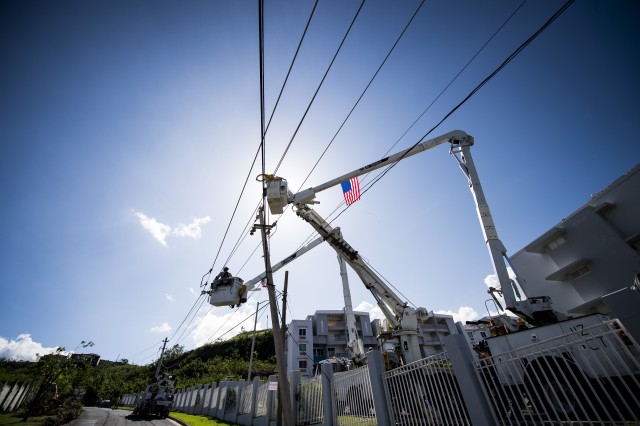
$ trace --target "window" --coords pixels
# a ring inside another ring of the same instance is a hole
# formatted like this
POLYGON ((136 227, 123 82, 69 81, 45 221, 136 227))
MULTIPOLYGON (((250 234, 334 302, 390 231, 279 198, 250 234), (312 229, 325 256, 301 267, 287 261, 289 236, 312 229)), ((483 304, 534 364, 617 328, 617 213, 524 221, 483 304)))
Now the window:
POLYGON ((307 370, 307 361, 305 360, 299 360, 298 362, 298 366, 299 370, 307 370))
POLYGON ((297 346, 299 347, 300 354, 306 354, 306 343, 301 343, 297 346))
POLYGON ((487 333, 485 331, 481 331, 480 334, 483 339, 486 338, 487 338, 487 333))
POLYGON ((307 331, 307 329, 305 328, 302 328, 298 329, 298 334, 300 339, 306 339, 307 331))
POLYGON ((327 352, 329 357, 333 357, 335 354, 335 348, 333 347, 329 347, 328 349, 327 347, 327 352))
POLYGON ((587 265, 582 266, 582 267, 567 274, 571 279, 576 279, 585 275, 590 271, 588 265, 587 265))
POLYGON ((313 348, 314 356, 324 356, 325 354, 324 348, 313 348))
POLYGON ((469 339, 473 341, 474 339, 473 333, 472 331, 468 331, 467 334, 469 338, 469 339))
POLYGON ((564 244, 566 241, 563 236, 560 236, 548 243, 548 246, 550 250, 556 249, 558 247, 564 244))

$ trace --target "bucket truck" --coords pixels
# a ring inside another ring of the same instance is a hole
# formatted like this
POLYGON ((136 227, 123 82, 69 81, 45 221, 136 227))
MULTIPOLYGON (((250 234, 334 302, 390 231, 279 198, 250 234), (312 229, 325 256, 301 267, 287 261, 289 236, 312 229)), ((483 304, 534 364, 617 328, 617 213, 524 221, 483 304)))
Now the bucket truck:
MULTIPOLYGON (((505 308, 533 326, 558 322, 558 316, 551 308, 552 301, 549 296, 531 297, 522 300, 518 298, 519 276, 512 280, 509 276, 505 261, 509 262, 506 256, 506 249, 499 238, 469 149, 474 143, 474 138, 461 130, 455 130, 435 138, 419 143, 412 147, 379 160, 317 186, 303 190, 295 194, 289 191, 287 181, 279 177, 270 177, 267 186, 267 200, 272 214, 282 214, 286 205, 291 204, 302 210, 310 204, 315 204, 316 194, 350 179, 397 162, 445 143, 450 143, 450 152, 457 160, 461 169, 467 178, 470 190, 474 198, 477 213, 492 263, 500 285, 500 289, 490 288, 492 295, 499 294, 505 299, 505 308)), ((521 326, 504 315, 502 320, 509 331, 517 331, 521 326)))
MULTIPOLYGON (((522 321, 535 326, 558 322, 558 315, 551 309, 551 299, 547 296, 520 298, 519 277, 511 280, 506 265, 506 249, 499 238, 469 149, 474 143, 474 138, 461 130, 455 130, 435 138, 419 143, 412 147, 379 160, 317 186, 303 190, 295 194, 288 190, 288 184, 285 179, 274 176, 267 176, 267 200, 271 214, 282 214, 288 203, 293 205, 297 215, 310 224, 320 235, 357 274, 372 294, 393 329, 393 335, 406 363, 421 359, 417 328, 418 320, 429 318, 426 308, 413 308, 395 294, 364 262, 355 250, 343 239, 339 228, 333 228, 308 205, 317 203, 316 194, 350 179, 397 162, 414 155, 446 143, 450 144, 450 154, 456 158, 461 169, 467 178, 492 264, 500 285, 500 289, 490 288, 489 292, 495 297, 496 292, 504 298, 505 308, 523 320, 519 322, 504 314, 494 318, 505 332, 511 333, 523 328, 522 321)), ((214 281, 210 295, 210 303, 216 306, 234 305, 238 303, 246 291, 251 291, 262 275, 245 284, 236 276, 227 284, 214 281)))

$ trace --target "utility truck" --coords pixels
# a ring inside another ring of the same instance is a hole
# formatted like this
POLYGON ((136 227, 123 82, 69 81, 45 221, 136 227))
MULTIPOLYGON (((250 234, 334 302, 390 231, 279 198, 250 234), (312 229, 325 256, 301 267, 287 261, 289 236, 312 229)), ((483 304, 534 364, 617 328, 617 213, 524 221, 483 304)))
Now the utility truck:
POLYGON ((145 417, 149 415, 154 415, 163 418, 168 417, 170 410, 172 406, 175 394, 176 378, 173 376, 163 374, 156 377, 156 381, 148 385, 139 401, 137 403, 132 413, 135 416, 145 417))

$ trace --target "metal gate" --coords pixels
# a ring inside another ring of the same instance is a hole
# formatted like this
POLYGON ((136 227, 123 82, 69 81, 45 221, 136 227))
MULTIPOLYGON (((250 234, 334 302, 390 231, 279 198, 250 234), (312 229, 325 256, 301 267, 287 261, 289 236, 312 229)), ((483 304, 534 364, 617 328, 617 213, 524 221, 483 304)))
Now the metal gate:
POLYGON ((398 425, 471 425, 470 420, 465 407, 453 369, 445 352, 397 368, 384 373, 383 378, 388 405, 393 424, 398 425))

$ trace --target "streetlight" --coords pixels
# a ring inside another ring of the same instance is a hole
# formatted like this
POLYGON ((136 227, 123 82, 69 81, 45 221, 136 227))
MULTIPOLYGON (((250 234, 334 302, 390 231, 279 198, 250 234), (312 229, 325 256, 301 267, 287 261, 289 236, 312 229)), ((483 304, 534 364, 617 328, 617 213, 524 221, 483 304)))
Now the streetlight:
POLYGON ((251 382, 252 363, 253 361, 254 349, 256 333, 258 314, 260 304, 264 302, 265 303, 269 302, 268 300, 266 301, 258 302, 257 304, 255 318, 254 323, 254 327, 251 346, 250 355, 250 359, 248 371, 247 382, 251 382))

